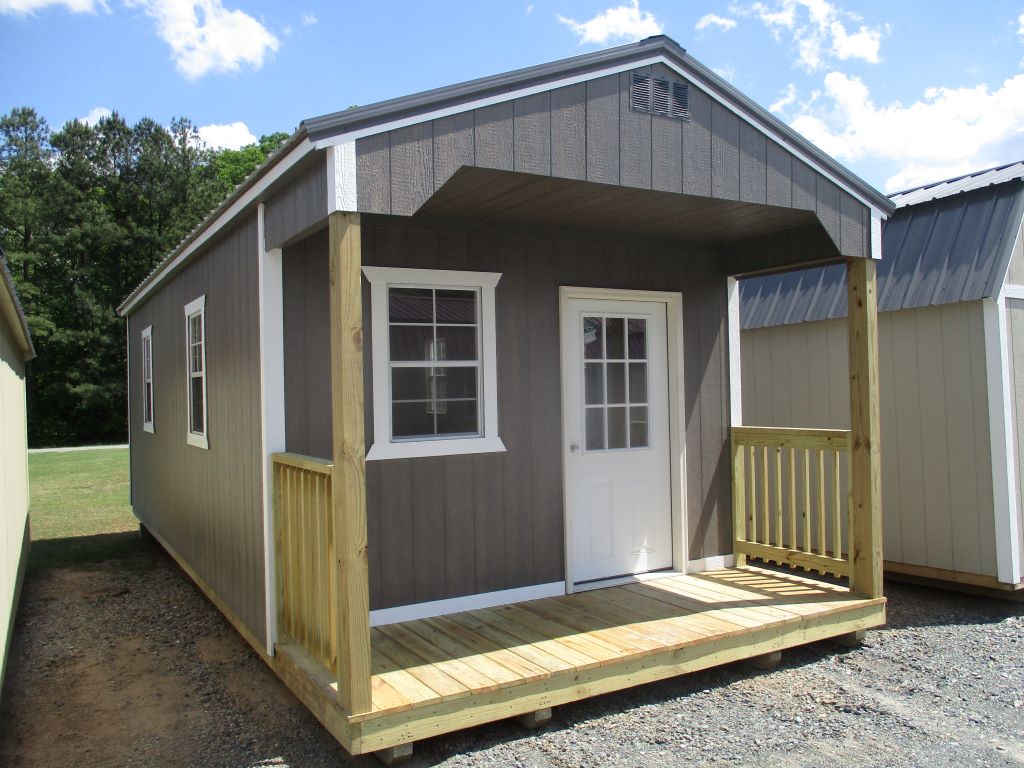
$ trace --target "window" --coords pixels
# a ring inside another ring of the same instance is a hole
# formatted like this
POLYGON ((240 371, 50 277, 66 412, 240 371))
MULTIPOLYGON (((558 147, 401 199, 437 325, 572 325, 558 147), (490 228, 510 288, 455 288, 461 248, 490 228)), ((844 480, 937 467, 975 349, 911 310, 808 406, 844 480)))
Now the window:
POLYGON ((498 435, 494 291, 501 274, 451 271, 366 267, 362 270, 371 286, 371 314, 374 421, 374 443, 366 459, 378 459, 461 454, 506 450, 498 435))
POLYGON ((143 412, 143 430, 150 433, 154 433, 154 401, 153 378, 152 345, 152 326, 148 326, 141 333, 142 349, 143 412))
POLYGON ((205 347, 205 296, 201 296, 188 304, 185 308, 186 328, 188 433, 187 431, 187 444, 208 449, 206 370, 205 347))
POLYGON ((583 320, 583 342, 585 405, 585 444, 587 452, 648 447, 648 392, 647 319, 616 316, 585 316, 583 320))

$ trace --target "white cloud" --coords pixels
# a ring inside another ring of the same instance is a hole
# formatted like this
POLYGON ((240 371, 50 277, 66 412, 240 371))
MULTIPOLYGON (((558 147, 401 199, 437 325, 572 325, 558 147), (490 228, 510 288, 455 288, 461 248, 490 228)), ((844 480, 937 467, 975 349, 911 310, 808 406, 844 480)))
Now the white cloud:
POLYGON ((199 127, 198 132, 201 140, 214 149, 237 149, 257 142, 257 137, 253 135, 244 122, 238 121, 228 124, 213 124, 199 127))
POLYGON ((709 13, 700 18, 695 26, 695 30, 702 31, 713 26, 724 32, 734 29, 737 25, 737 21, 733 19, 720 16, 713 13, 709 13))
POLYGON ((729 65, 713 68, 713 71, 721 77, 731 83, 735 84, 736 72, 734 67, 729 65))
POLYGON ((109 7, 106 0, 0 0, 0 14, 15 15, 31 15, 40 10, 53 6, 60 6, 73 13, 94 13, 98 11, 109 12, 109 7))
POLYGON ((310 13, 305 13, 302 18, 302 22, 301 22, 303 26, 310 26, 318 24, 318 18, 314 14, 310 13))
POLYGON ((125 0, 126 6, 143 8, 145 13, 156 20, 158 34, 170 47, 176 67, 187 79, 195 80, 211 72, 237 72, 243 64, 259 70, 267 53, 278 51, 279 40, 253 17, 239 10, 230 10, 224 7, 222 0, 125 0))
POLYGON ((78 118, 78 120, 90 126, 96 125, 100 120, 113 114, 109 108, 101 106, 97 106, 90 110, 85 116, 78 118))
POLYGON ((784 33, 791 37, 798 51, 798 64, 808 71, 815 71, 823 67, 828 59, 846 60, 856 58, 872 63, 880 62, 881 37, 888 30, 888 26, 872 27, 861 25, 853 31, 847 30, 847 23, 861 21, 860 17, 844 10, 827 0, 771 0, 771 2, 756 2, 748 6, 734 5, 730 10, 737 14, 755 16, 761 20, 776 40, 782 40, 784 33))
POLYGON ((961 88, 932 87, 926 90, 920 99, 907 106, 897 102, 881 106, 874 104, 868 87, 858 78, 832 71, 824 79, 825 90, 815 107, 805 105, 803 112, 792 121, 792 126, 825 151, 841 160, 856 161, 868 158, 897 162, 899 169, 885 184, 887 190, 892 191, 998 164, 1024 155, 1024 73, 1009 79, 993 90, 986 84, 961 88))
POLYGON ((787 87, 785 93, 779 97, 776 101, 769 106, 770 111, 784 116, 786 108, 795 103, 797 99, 797 90, 795 84, 790 82, 787 87))
POLYGON ((531 15, 535 7, 531 4, 526 6, 526 15, 531 15))
POLYGON ((1024 12, 1022 12, 1018 19, 1019 27, 1017 33, 1019 36, 1024 37, 1024 12))
POLYGON ((631 0, 630 4, 607 9, 602 13, 587 21, 580 22, 558 15, 558 20, 569 27, 580 36, 580 44, 593 43, 600 45, 618 41, 629 42, 639 40, 649 36, 661 34, 663 27, 650 12, 640 10, 638 0, 631 0))

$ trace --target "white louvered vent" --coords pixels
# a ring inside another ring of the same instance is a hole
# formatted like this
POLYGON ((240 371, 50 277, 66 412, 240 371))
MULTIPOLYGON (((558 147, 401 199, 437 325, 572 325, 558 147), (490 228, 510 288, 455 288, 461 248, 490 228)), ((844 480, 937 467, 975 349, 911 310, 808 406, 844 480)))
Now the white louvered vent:
POLYGON ((686 83, 667 80, 640 73, 633 73, 630 92, 630 108, 634 111, 685 120, 689 120, 688 87, 686 83))

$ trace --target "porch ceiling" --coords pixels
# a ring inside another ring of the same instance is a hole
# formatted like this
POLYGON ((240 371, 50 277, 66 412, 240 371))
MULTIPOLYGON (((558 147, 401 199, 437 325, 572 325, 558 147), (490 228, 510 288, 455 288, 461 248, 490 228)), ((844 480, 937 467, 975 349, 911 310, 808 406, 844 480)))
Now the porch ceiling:
POLYGON ((722 244, 819 223, 814 211, 801 210, 682 194, 464 166, 432 195, 415 214, 421 216, 472 219, 503 224, 561 227, 642 237, 712 244, 722 244))

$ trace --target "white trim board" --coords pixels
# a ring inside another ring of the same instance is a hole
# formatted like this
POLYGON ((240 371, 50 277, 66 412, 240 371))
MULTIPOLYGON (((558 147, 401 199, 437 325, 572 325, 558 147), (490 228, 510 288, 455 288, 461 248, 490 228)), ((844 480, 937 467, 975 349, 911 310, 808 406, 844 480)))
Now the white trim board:
POLYGON ((142 406, 142 418, 143 432, 155 434, 155 381, 153 355, 152 324, 142 330, 140 336, 142 351, 142 373, 141 377, 143 401, 142 406), (149 383, 150 387, 148 393, 146 389, 147 375, 146 367, 147 359, 147 343, 148 341, 149 383), (148 406, 150 419, 146 421, 146 412, 148 406))
POLYGON ((565 582, 561 581, 527 587, 490 592, 370 611, 370 626, 372 627, 445 615, 467 611, 558 596, 566 595, 565 582))
POLYGON ((205 314, 206 296, 204 293, 184 306, 185 327, 186 413, 186 441, 188 445, 209 450, 209 428, 208 379, 207 354, 208 336, 205 314), (196 314, 200 315, 202 332, 201 349, 202 353, 201 366, 203 401, 203 433, 192 432, 192 384, 190 318, 196 314))
POLYGON ((998 580, 1003 583, 1016 584, 1021 580, 1021 565, 1018 544, 1019 516, 1013 428, 1013 409, 1010 400, 1012 389, 1008 356, 1008 333, 1005 301, 1001 292, 998 299, 982 299, 985 345, 985 356, 992 469, 992 482, 996 532, 996 555, 998 580))
POLYGON ((716 93, 707 82, 677 64, 662 54, 658 54, 646 58, 567 77, 437 109, 320 139, 315 142, 315 148, 321 149, 404 127, 445 117, 591 80, 656 64, 663 64, 705 92, 714 100, 760 131, 871 210, 873 217, 885 218, 884 214, 862 195, 838 178, 831 172, 792 144, 781 134, 716 93))
POLYGON ((742 400, 741 330, 740 297, 739 281, 733 277, 727 277, 729 366, 730 418, 730 427, 742 425, 743 421, 742 400))
POLYGON ((265 211, 262 202, 258 207, 258 231, 257 244, 259 305, 259 324, 261 424, 260 429, 262 468, 262 501, 264 552, 266 641, 268 654, 273 655, 277 634, 276 584, 274 538, 273 497, 273 472, 272 453, 286 451, 285 426, 285 402, 282 253, 281 249, 265 250, 265 211))
POLYGON ((200 225, 203 229, 173 260, 158 268, 157 272, 124 306, 120 313, 123 316, 127 315, 157 287, 161 284, 167 275, 183 263, 196 251, 202 247, 248 207, 255 202, 280 178, 316 148, 308 139, 304 139, 285 156, 269 169, 264 176, 213 219, 206 223, 200 225))
POLYGON ((728 569, 735 567, 736 562, 736 558, 734 554, 729 555, 711 556, 704 558, 688 561, 686 573, 699 573, 709 571, 728 569))
POLYGON ((356 145, 354 140, 328 147, 326 153, 327 175, 327 214, 342 211, 357 211, 357 168, 356 145))

